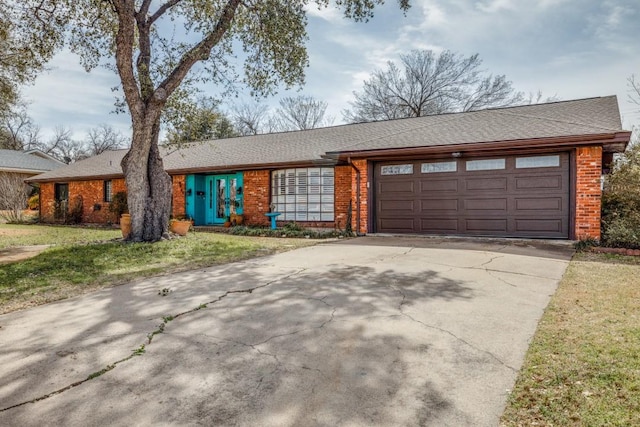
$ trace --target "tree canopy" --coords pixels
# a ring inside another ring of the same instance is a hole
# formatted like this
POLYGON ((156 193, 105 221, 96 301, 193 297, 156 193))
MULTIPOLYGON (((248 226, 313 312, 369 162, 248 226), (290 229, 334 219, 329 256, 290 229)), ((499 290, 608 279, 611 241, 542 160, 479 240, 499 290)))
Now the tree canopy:
MULTIPOLYGON (((29 40, 37 58, 50 59, 62 46, 67 45, 80 56, 82 63, 88 70, 106 61, 116 70, 120 78, 125 107, 132 118, 132 145, 122 164, 128 191, 128 202, 132 223, 131 241, 157 241, 167 232, 171 203, 171 179, 164 170, 158 147, 158 141, 162 112, 169 99, 186 80, 212 83, 222 88, 231 88, 238 80, 230 58, 240 54, 244 59, 242 82, 258 94, 272 94, 281 83, 288 87, 304 83, 304 69, 308 65, 306 19, 307 7, 327 7, 330 0, 106 0, 26 0, 0 3, 0 12, 20 25, 11 33, 21 40, 29 40)), ((335 4, 346 18, 363 21, 372 17, 375 6, 384 0, 336 0, 335 4)), ((409 0, 398 0, 400 7, 407 11, 409 0)))
POLYGON ((525 95, 514 90, 510 81, 503 75, 495 75, 487 74, 481 69, 482 61, 477 54, 466 57, 447 50, 438 55, 430 50, 412 50, 409 54, 400 55, 400 66, 389 60, 386 69, 377 69, 371 75, 370 79, 364 82, 362 91, 354 93, 355 100, 351 103, 352 108, 344 112, 344 120, 351 122, 361 122, 423 116, 450 112, 471 111, 485 108, 514 105, 523 101, 525 95))

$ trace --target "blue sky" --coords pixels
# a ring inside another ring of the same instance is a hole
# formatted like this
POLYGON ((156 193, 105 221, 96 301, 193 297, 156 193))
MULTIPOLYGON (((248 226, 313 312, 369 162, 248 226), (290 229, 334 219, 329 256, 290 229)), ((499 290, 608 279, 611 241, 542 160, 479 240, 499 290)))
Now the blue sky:
MULTIPOLYGON (((375 18, 367 23, 356 23, 346 20, 332 7, 318 11, 314 5, 309 8, 309 37, 308 50, 310 61, 305 85, 300 92, 328 102, 330 115, 335 117, 334 124, 342 123, 342 111, 373 69, 384 67, 388 60, 397 60, 399 55, 413 49, 451 50, 466 56, 479 52, 487 72, 506 75, 516 89, 527 93, 541 90, 544 96, 556 96, 563 100, 617 94, 625 128, 640 124, 640 107, 628 103, 627 78, 635 73, 640 79, 640 39, 636 36, 640 17, 640 2, 636 0, 416 0, 405 17, 394 2, 387 0, 387 4, 377 9, 375 18)), ((126 133, 130 132, 128 116, 111 114, 114 98, 110 88, 119 83, 113 72, 99 68, 87 73, 81 68, 76 57, 68 52, 62 52, 50 63, 50 71, 40 76, 34 85, 25 89, 25 96, 31 101, 30 112, 35 122, 40 125, 44 136, 50 135, 55 126, 63 125, 72 129, 77 138, 100 123, 110 124, 126 133)), ((294 95, 299 92, 281 90, 276 97, 264 101, 275 106, 279 97, 294 95)), ((216 87, 206 89, 213 96, 217 95, 216 87)), ((223 106, 237 99, 223 100, 223 106)))

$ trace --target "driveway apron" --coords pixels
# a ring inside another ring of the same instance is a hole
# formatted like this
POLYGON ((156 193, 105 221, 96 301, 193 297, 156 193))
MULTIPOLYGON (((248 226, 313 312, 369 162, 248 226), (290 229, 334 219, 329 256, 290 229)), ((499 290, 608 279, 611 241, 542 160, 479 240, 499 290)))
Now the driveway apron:
POLYGON ((262 258, 183 273, 152 278, 0 317, 0 426, 82 425, 333 426, 496 426, 538 322, 571 257, 570 247, 534 242, 368 237, 322 244, 262 258))

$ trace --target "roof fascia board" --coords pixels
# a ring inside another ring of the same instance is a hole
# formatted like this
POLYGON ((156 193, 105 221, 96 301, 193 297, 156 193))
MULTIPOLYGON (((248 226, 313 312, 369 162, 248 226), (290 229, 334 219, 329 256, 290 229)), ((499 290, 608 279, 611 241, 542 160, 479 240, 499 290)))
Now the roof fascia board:
POLYGON ((591 145, 618 147, 623 143, 625 148, 631 138, 631 132, 625 131, 614 133, 560 137, 520 140, 497 141, 489 142, 416 147, 380 149, 336 152, 328 152, 322 157, 340 160, 346 160, 350 157, 355 158, 373 158, 403 155, 434 154, 458 152, 485 152, 524 149, 571 147, 591 145))

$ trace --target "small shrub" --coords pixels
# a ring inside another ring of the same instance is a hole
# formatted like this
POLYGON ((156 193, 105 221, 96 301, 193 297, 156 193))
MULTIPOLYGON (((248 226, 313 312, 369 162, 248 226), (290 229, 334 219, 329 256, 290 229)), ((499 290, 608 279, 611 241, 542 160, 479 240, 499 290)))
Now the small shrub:
POLYGON ((601 245, 600 244, 598 240, 591 237, 589 237, 580 240, 574 244, 574 248, 579 252, 584 252, 589 250, 593 247, 601 245))
POLYGON ((78 224, 82 222, 83 218, 83 200, 82 196, 78 195, 74 199, 69 211, 66 222, 73 224, 78 224))
POLYGON ((318 231, 307 229, 295 223, 289 223, 280 228, 274 230, 269 228, 257 227, 239 226, 233 227, 229 233, 235 235, 250 236, 278 237, 283 238, 307 238, 320 239, 325 238, 348 237, 353 235, 350 233, 342 232, 334 230, 318 231))
POLYGON ((29 198, 28 201, 28 208, 31 210, 37 210, 39 207, 39 194, 35 194, 29 198))
POLYGON ((121 215, 128 212, 127 193, 123 191, 114 194, 108 208, 110 212, 114 213, 116 222, 118 222, 121 215))

